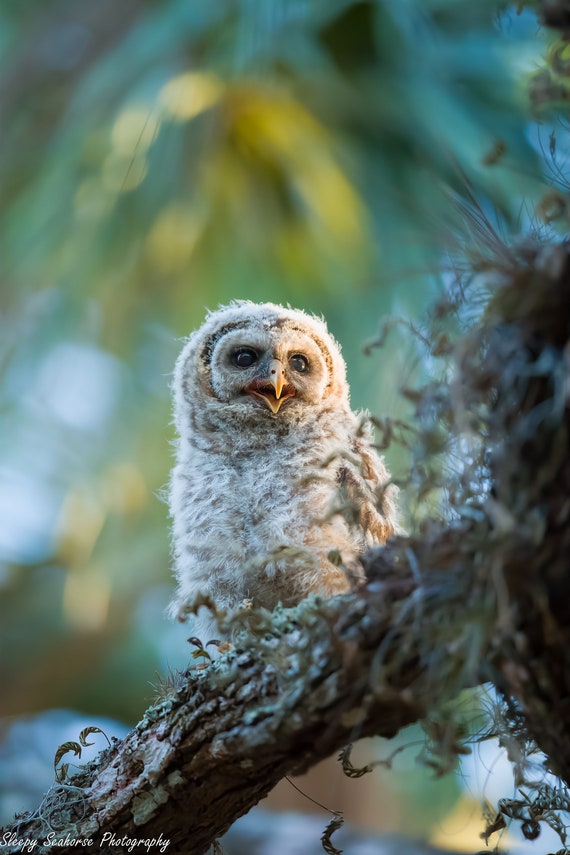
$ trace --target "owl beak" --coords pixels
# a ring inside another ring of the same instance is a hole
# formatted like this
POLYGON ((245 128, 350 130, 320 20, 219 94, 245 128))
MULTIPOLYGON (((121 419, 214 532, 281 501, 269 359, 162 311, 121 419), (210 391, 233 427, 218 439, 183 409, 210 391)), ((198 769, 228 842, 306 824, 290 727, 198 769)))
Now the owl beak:
POLYGON ((285 400, 295 395, 295 390, 293 386, 287 382, 284 371, 284 367, 280 360, 274 359, 269 364, 269 369, 267 381, 262 381, 258 379, 249 384, 244 391, 248 394, 253 395, 263 400, 275 415, 285 400))
POLYGON ((283 387, 286 382, 283 365, 279 359, 272 359, 269 365, 269 381, 273 386, 275 390, 275 398, 280 400, 283 387))

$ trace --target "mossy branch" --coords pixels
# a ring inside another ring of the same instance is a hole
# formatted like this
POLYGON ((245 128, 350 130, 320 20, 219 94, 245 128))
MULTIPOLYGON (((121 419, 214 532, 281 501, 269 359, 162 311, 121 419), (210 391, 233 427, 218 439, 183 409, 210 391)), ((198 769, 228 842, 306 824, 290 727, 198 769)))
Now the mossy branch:
POLYGON ((389 547, 393 559, 403 568, 394 579, 371 581, 363 591, 326 601, 308 600, 296 608, 275 613, 270 624, 263 614, 247 648, 241 644, 206 668, 189 671, 161 702, 149 709, 135 730, 72 779, 73 787, 55 785, 50 810, 12 826, 19 836, 45 839, 49 830, 100 840, 104 832, 148 838, 162 834, 171 840, 169 852, 200 853, 287 774, 301 772, 355 739, 374 734, 389 736, 426 714, 435 693, 440 693, 441 672, 433 679, 426 665, 420 623, 414 638, 410 630, 422 608, 423 593, 406 569, 406 553, 422 545, 398 542, 389 547))

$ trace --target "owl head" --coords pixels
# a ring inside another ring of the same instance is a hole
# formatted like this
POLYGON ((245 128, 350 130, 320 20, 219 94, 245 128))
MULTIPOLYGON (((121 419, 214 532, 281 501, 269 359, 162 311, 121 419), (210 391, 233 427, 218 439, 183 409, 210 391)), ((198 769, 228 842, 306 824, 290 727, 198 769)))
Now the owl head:
POLYGON ((285 424, 311 414, 313 407, 349 411, 349 399, 345 365, 338 346, 322 320, 305 312, 270 303, 256 304, 249 301, 235 301, 210 313, 201 327, 190 336, 177 361, 174 382, 176 420, 179 426, 197 419, 202 426, 208 421, 213 428, 259 422, 285 424))

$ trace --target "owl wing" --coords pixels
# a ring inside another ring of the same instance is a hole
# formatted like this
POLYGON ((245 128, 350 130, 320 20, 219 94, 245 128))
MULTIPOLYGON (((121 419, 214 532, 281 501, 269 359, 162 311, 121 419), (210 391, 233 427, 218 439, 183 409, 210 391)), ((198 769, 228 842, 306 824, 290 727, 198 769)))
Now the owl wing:
POLYGON ((343 461, 343 465, 339 468, 337 476, 344 500, 345 514, 352 525, 359 525, 365 536, 366 545, 383 545, 390 536, 402 532, 397 520, 396 499, 398 489, 391 481, 383 462, 365 438, 357 437, 353 446, 354 461, 343 461))

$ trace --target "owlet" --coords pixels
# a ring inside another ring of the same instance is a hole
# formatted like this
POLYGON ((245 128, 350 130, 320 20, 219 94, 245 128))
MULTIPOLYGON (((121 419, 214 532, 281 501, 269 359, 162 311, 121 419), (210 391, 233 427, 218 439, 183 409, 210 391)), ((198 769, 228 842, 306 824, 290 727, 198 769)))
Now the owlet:
MULTIPOLYGON (((279 603, 290 607, 311 592, 327 597, 350 590, 364 578, 359 556, 369 547, 383 543, 397 530, 395 493, 384 464, 374 449, 371 431, 364 414, 351 411, 344 359, 323 321, 304 312, 268 303, 236 301, 209 314, 202 326, 189 337, 177 361, 173 381, 175 421, 178 433, 176 464, 171 474, 169 500, 173 526, 173 550, 178 588, 170 613, 183 618, 198 594, 207 594, 220 609, 232 608, 246 601, 271 609, 279 603)), ((205 643, 220 633, 202 608, 193 630, 205 643)))

